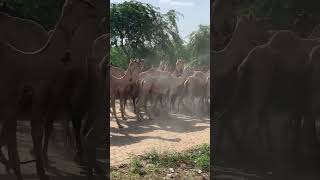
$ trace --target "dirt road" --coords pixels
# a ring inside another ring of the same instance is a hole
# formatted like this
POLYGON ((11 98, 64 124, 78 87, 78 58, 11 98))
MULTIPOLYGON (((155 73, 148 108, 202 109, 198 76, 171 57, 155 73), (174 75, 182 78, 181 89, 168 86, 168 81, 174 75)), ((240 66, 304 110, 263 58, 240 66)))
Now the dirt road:
MULTIPOLYGON (((160 117, 150 120, 136 121, 134 114, 129 112, 128 115, 133 117, 126 121, 119 120, 124 127, 123 129, 118 129, 114 118, 111 120, 110 139, 110 148, 111 166, 113 166, 128 162, 130 155, 140 155, 153 149, 161 152, 166 151, 183 151, 197 145, 210 142, 210 120, 207 118, 201 119, 180 114, 171 114, 171 119, 164 117, 160 117)), ((120 117, 119 113, 118 117, 120 117)))
MULTIPOLYGON (((82 180, 86 180, 85 171, 77 164, 73 161, 74 151, 71 145, 64 145, 62 138, 64 135, 64 131, 62 131, 60 124, 56 124, 53 136, 53 141, 51 140, 49 144, 49 163, 48 174, 51 180, 75 180, 73 179, 82 180)), ((20 160, 22 161, 26 161, 34 159, 29 151, 32 147, 32 142, 31 138, 29 122, 27 121, 23 121, 18 123, 18 131, 17 135, 18 141, 20 160)), ((22 172, 24 179, 29 180, 38 180, 36 173, 35 161, 31 163, 21 165, 22 172)), ((0 179, 9 180, 15 180, 14 175, 8 175, 5 170, 4 166, 0 165, 0 179)), ((2 149, 7 154, 5 148, 2 149)))

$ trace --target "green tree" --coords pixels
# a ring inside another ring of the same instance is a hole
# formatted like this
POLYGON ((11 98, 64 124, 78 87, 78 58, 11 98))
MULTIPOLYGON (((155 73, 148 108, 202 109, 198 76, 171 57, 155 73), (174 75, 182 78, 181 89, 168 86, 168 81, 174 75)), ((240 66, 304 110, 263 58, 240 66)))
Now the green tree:
POLYGON ((111 4, 110 14, 111 46, 121 50, 124 54, 127 61, 131 58, 146 58, 156 60, 162 59, 167 60, 173 64, 175 60, 183 55, 184 46, 183 45, 183 41, 180 37, 177 25, 178 16, 182 14, 174 10, 170 10, 165 14, 161 14, 158 9, 149 4, 135 1, 130 1, 117 4, 111 4))
POLYGON ((190 40, 187 46, 188 49, 191 54, 191 64, 194 65, 209 65, 210 61, 210 27, 207 25, 199 25, 199 29, 196 31, 192 32, 189 36, 190 40))

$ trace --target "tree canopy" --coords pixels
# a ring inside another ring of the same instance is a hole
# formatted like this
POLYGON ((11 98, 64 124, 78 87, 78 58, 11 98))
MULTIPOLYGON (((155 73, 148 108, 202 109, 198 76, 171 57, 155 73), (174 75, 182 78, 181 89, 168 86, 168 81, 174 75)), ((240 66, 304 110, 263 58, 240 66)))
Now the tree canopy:
MULTIPOLYGON (((236 20, 236 16, 241 15, 247 15, 252 14, 258 17, 270 17, 275 29, 290 29, 302 36, 307 36, 312 30, 316 25, 320 23, 320 11, 317 10, 320 4, 320 1, 316 0, 310 0, 306 2, 299 0, 229 0, 232 2, 225 5, 229 6, 224 8, 231 10, 227 12, 233 12, 226 15, 228 17, 224 17, 225 21, 225 26, 229 26, 229 30, 231 33, 234 26, 236 20)), ((221 1, 222 4, 226 1, 221 1)))
POLYGON ((178 33, 177 21, 180 13, 174 10, 170 10, 165 14, 161 14, 158 9, 149 4, 135 1, 130 1, 117 4, 111 4, 110 12, 111 40, 111 45, 120 52, 120 49, 129 60, 130 57, 141 58, 145 58, 147 57, 159 59, 165 59, 172 61, 178 57, 182 56, 183 42, 178 33))
POLYGON ((199 25, 199 29, 198 30, 191 33, 189 42, 187 46, 190 53, 191 59, 191 64, 196 65, 208 65, 210 60, 210 29, 208 25, 207 26, 203 25, 199 25))
POLYGON ((131 58, 142 58, 146 59, 146 65, 157 64, 160 60, 164 60, 173 65, 178 57, 188 61, 195 60, 198 58, 203 58, 198 55, 204 55, 201 48, 207 48, 208 53, 210 46, 205 44, 209 43, 209 26, 200 26, 200 30, 190 35, 191 41, 193 44, 187 45, 182 39, 179 34, 177 23, 180 17, 184 16, 175 10, 170 10, 166 13, 162 14, 159 9, 149 4, 136 1, 127 1, 122 3, 112 4, 110 10, 111 41, 112 49, 111 60, 113 64, 120 65, 125 68, 125 64, 118 62, 121 58, 126 58, 127 61, 131 58), (196 48, 196 51, 190 51, 190 48, 196 48), (207 39, 203 38, 207 35, 207 39), (203 46, 201 47, 194 47, 196 46, 203 46))

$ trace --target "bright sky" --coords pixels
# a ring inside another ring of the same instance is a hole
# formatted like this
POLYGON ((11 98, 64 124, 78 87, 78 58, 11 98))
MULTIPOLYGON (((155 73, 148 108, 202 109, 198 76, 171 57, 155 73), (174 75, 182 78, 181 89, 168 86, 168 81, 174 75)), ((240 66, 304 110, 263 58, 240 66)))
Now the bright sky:
MULTIPOLYGON (((179 16, 178 25, 180 36, 185 40, 187 40, 187 36, 193 31, 197 30, 198 29, 198 25, 202 24, 203 25, 210 25, 210 0, 139 0, 140 2, 147 3, 151 4, 156 7, 159 7, 162 13, 166 13, 168 10, 173 9, 183 14, 183 17, 179 16)), ((111 3, 120 3, 129 0, 111 0, 111 3)))

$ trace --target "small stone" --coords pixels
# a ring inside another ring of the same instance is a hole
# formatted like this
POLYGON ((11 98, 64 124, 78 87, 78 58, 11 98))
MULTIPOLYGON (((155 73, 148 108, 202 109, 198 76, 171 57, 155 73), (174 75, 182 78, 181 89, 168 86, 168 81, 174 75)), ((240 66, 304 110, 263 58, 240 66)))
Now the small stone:
POLYGON ((168 178, 172 178, 174 176, 170 173, 165 176, 168 178))
POLYGON ((181 163, 181 168, 186 168, 187 166, 187 165, 183 163, 182 165, 181 163))
POLYGON ((200 174, 202 173, 202 170, 200 170, 196 171, 200 174))
POLYGON ((173 168, 169 168, 169 172, 172 173, 174 173, 174 169, 173 168))

